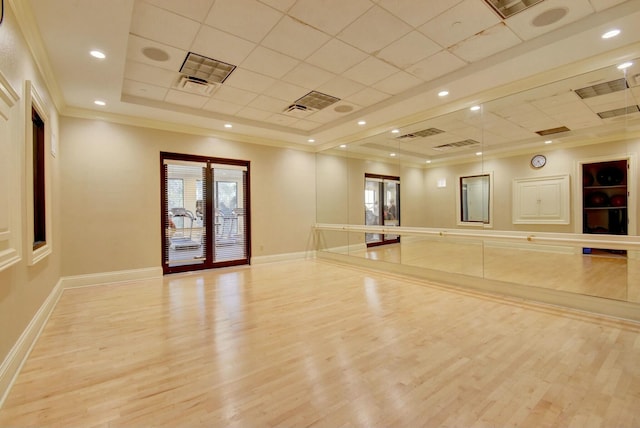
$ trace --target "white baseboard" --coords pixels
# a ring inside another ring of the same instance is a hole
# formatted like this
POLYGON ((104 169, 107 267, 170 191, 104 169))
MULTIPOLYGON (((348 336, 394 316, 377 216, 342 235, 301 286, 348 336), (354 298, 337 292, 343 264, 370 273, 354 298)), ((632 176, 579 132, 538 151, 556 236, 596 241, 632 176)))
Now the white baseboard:
POLYGON ((257 264, 261 264, 275 262, 287 261, 307 259, 312 259, 316 257, 316 252, 317 251, 313 250, 299 252, 278 254, 272 255, 251 257, 250 261, 252 265, 257 264))
POLYGON ((0 366, 0 408, 1 408, 17 376, 55 307, 63 291, 62 280, 59 280, 49 295, 40 307, 28 325, 10 351, 0 366))
POLYGON ((55 286, 36 313, 5 359, 0 365, 0 409, 9 392, 12 385, 19 373, 21 368, 38 338, 64 290, 70 288, 89 286, 108 283, 112 283, 144 279, 162 278, 162 267, 140 269, 71 276, 60 278, 55 286))
POLYGON ((90 274, 82 275, 69 276, 61 278, 63 289, 96 285, 110 283, 137 280, 159 278, 163 276, 162 267, 150 267, 152 268, 147 268, 90 274))

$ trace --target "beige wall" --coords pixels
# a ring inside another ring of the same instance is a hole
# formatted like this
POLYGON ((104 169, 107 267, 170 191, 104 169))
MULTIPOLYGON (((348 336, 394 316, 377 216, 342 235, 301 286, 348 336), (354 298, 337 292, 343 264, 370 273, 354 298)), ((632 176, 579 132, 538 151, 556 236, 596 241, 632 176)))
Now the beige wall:
POLYGON ((64 117, 61 121, 61 132, 64 137, 61 148, 63 203, 62 233, 65 237, 63 248, 63 276, 154 267, 161 266, 160 213, 160 152, 176 152, 250 161, 251 195, 252 257, 301 252, 311 248, 311 229, 315 221, 315 154, 299 151, 224 141, 217 138, 169 132, 140 127, 64 117))
MULTIPOLYGON (((631 194, 630 203, 632 211, 640 188, 638 157, 640 150, 640 139, 631 139, 570 148, 547 146, 541 152, 547 156, 547 165, 541 169, 532 169, 529 164, 532 154, 521 155, 499 158, 480 159, 474 162, 437 166, 420 167, 386 162, 374 162, 352 158, 345 162, 330 161, 330 155, 322 154, 322 165, 332 165, 332 189, 340 187, 336 181, 341 176, 348 191, 319 192, 318 197, 319 218, 346 218, 352 224, 364 224, 362 209, 363 199, 364 173, 373 173, 401 176, 401 224, 408 227, 469 228, 457 224, 458 210, 456 202, 458 197, 457 183, 460 176, 473 175, 485 172, 492 172, 494 181, 493 230, 539 231, 562 233, 581 233, 580 211, 578 163, 599 161, 611 157, 631 157, 635 159, 634 180, 630 185, 631 194), (570 225, 514 225, 512 219, 512 188, 514 179, 554 176, 555 175, 570 174, 570 225), (328 214, 327 206, 335 207, 333 217, 328 214), (444 179, 447 187, 438 187, 437 182, 444 179), (348 167, 348 172, 339 170, 348 167)), ((637 214, 640 207, 636 207, 636 223, 640 221, 637 214)))
POLYGON ((51 254, 33 266, 27 266, 27 251, 32 247, 26 242, 27 228, 25 189, 25 100, 25 81, 29 79, 45 104, 49 120, 50 133, 58 135, 58 117, 52 101, 34 62, 28 54, 29 50, 22 34, 16 25, 16 21, 10 7, 5 1, 5 17, 0 29, 0 72, 19 96, 19 100, 12 109, 9 140, 1 142, 19 155, 19 160, 9 178, 11 189, 19 188, 19 192, 11 192, 10 204, 17 207, 20 227, 13 232, 18 234, 22 243, 21 260, 17 263, 0 272, 0 363, 3 362, 16 342, 60 278, 61 256, 60 196, 59 165, 59 156, 55 158, 50 155, 50 147, 46 148, 50 169, 50 180, 48 184, 51 191, 52 207, 52 228, 47 233, 53 244, 51 254))

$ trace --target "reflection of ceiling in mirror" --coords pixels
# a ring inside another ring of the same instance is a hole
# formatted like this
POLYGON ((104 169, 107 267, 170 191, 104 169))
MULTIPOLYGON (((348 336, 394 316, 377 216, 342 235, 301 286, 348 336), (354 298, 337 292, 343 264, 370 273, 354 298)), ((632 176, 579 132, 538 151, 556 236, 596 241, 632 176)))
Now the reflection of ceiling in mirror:
POLYGON ((391 149, 401 155, 405 161, 421 163, 428 159, 448 159, 473 155, 481 146, 484 153, 502 153, 521 149, 549 140, 560 143, 581 141, 586 144, 590 141, 640 130, 640 58, 628 68, 621 70, 614 65, 595 71, 488 102, 475 111, 467 109, 415 123, 402 129, 398 137, 388 133, 372 136, 349 146, 349 152, 386 157, 391 149), (442 132, 427 132, 434 129, 442 132))

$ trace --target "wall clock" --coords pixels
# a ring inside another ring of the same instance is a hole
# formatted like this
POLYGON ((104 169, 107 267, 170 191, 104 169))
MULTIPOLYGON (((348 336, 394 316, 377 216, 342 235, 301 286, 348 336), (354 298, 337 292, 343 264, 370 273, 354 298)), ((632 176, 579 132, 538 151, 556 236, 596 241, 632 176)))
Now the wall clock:
POLYGON ((542 168, 546 163, 546 157, 543 155, 538 154, 538 155, 533 156, 530 162, 532 167, 537 168, 542 168))

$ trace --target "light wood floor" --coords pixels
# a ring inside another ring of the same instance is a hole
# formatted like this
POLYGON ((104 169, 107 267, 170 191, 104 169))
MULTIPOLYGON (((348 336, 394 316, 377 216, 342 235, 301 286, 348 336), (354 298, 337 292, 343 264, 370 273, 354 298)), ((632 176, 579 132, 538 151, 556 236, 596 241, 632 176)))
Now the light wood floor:
POLYGON ((350 255, 440 271, 514 283, 624 301, 640 302, 640 260, 612 254, 596 255, 588 255, 504 247, 469 241, 453 242, 440 242, 436 240, 407 240, 407 242, 352 251, 350 255))
POLYGON ((163 426, 252 427, 284 426, 353 427, 636 427, 640 426, 640 325, 561 309, 450 289, 415 280, 321 261, 308 260, 169 276, 161 279, 65 290, 0 412, 0 426, 129 427, 163 426))

